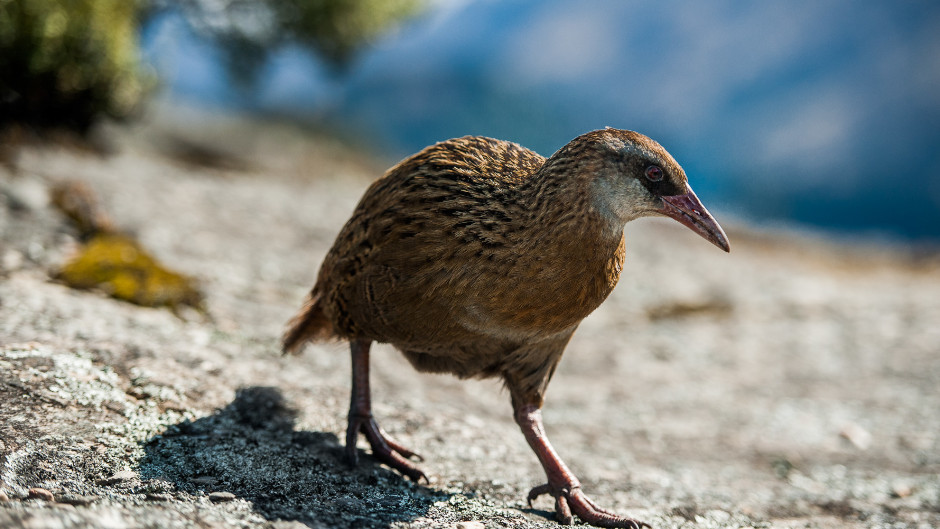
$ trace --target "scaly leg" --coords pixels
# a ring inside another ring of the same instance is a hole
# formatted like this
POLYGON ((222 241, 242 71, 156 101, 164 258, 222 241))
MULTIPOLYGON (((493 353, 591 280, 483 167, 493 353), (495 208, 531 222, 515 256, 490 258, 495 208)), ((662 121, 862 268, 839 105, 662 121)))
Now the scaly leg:
POLYGON ((369 381, 369 352, 371 340, 351 341, 352 377, 352 390, 346 437, 346 458, 353 466, 359 461, 356 447, 357 435, 361 432, 366 436, 374 455, 378 460, 395 469, 416 482, 422 479, 428 483, 428 477, 407 458, 423 460, 420 456, 389 438, 379 426, 373 416, 371 409, 371 397, 369 381))
POLYGON ((540 495, 549 494, 555 498, 556 508, 556 518, 560 523, 568 525, 573 524, 573 515, 577 515, 583 522, 600 527, 640 529, 644 527, 651 527, 647 523, 619 516, 598 506, 581 492, 580 483, 563 462, 549 442, 544 430, 540 408, 532 404, 519 405, 515 410, 515 418, 530 445, 535 452, 547 475, 548 483, 533 488, 528 495, 529 504, 540 495))

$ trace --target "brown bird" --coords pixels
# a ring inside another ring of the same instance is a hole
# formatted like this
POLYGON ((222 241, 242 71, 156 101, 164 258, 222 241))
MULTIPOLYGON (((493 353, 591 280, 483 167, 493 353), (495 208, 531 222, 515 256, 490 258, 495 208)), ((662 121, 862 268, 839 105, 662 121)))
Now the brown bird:
POLYGON ((685 172, 667 151, 650 138, 636 132, 606 128, 577 137, 547 159, 515 143, 473 136, 443 141, 404 159, 369 187, 323 261, 316 283, 300 313, 290 323, 283 342, 285 352, 296 352, 306 341, 349 340, 352 359, 352 392, 346 439, 346 457, 355 464, 357 434, 364 433, 376 458, 415 481, 427 476, 409 459, 421 457, 387 437, 371 413, 369 381, 369 351, 372 341, 393 344, 418 371, 454 374, 461 378, 501 377, 510 394, 515 419, 546 472, 548 482, 529 491, 528 501, 547 493, 555 498, 557 520, 572 524, 574 514, 587 523, 608 527, 638 527, 648 525, 601 509, 581 491, 580 484, 549 443, 542 424, 541 409, 546 388, 568 342, 580 322, 603 302, 618 281, 625 256, 624 223, 645 216, 664 215, 674 218, 725 251, 730 251, 725 233, 690 189, 685 172))

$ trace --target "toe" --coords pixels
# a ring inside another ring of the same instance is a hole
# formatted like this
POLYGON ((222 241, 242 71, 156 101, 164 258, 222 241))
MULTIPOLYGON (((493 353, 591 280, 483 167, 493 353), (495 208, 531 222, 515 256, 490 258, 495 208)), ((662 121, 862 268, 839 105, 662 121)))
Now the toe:
POLYGON ((539 486, 533 487, 529 492, 527 496, 527 501, 530 508, 532 507, 532 502, 540 496, 545 494, 549 494, 551 490, 549 485, 550 484, 546 483, 539 486))
POLYGON ((372 449, 374 457, 414 481, 419 483, 422 479, 429 484, 426 474, 406 458, 416 456, 414 452, 387 438, 381 430, 374 418, 369 417, 361 426, 361 430, 365 435, 372 449))
POLYGON ((570 507, 573 513, 577 515, 581 520, 591 525, 601 527, 616 528, 639 529, 645 527, 650 528, 649 524, 628 518, 619 516, 609 511, 598 507, 578 489, 574 489, 569 495, 570 507))
POLYGON ((408 459, 414 459, 422 463, 425 459, 420 455, 393 440, 382 430, 380 431, 387 445, 393 450, 408 459))
POLYGON ((558 495, 556 498, 556 510, 555 517, 558 522, 563 525, 574 525, 574 518, 568 504, 568 502, 564 495, 558 495))
POLYGON ((426 483, 430 483, 425 473, 418 468, 415 464, 403 457, 398 453, 385 446, 379 445, 373 445, 372 450, 374 457, 383 463, 396 470, 413 481, 419 483, 422 479, 426 483))

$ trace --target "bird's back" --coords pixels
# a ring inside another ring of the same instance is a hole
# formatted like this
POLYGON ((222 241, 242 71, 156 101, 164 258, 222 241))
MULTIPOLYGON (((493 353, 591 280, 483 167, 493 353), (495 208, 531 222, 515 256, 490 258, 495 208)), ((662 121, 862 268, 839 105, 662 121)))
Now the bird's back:
MULTIPOLYGON (((543 337, 568 332, 606 296, 616 279, 608 278, 595 294, 578 274, 579 267, 566 266, 590 248, 571 248, 578 256, 565 255, 561 245, 548 257, 537 245, 545 243, 547 232, 565 235, 564 230, 549 230, 534 204, 534 177, 546 158, 516 144, 482 137, 464 137, 432 145, 393 167, 367 190, 324 260, 307 306, 294 322, 284 343, 287 350, 310 338, 368 339, 393 344, 407 352, 446 356, 459 364, 461 354, 475 357, 473 365, 480 365, 479 357, 507 351, 543 337)), ((624 248, 615 244, 599 266, 614 266, 618 275, 624 248)), ((439 370, 462 371, 451 364, 439 370)))

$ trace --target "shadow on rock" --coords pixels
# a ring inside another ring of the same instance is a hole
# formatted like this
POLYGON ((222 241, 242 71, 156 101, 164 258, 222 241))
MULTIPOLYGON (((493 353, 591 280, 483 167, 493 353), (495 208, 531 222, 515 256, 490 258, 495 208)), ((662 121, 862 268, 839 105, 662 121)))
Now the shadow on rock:
POLYGON ((251 387, 239 390, 234 401, 213 415, 192 422, 186 421, 170 427, 164 434, 153 437, 144 444, 145 456, 140 465, 140 474, 152 490, 151 499, 205 493, 214 502, 241 498, 251 502, 254 510, 269 520, 296 520, 311 526, 350 527, 387 527, 394 522, 411 520, 426 515, 435 502, 448 499, 448 495, 411 483, 365 456, 357 468, 350 468, 343 460, 343 447, 332 433, 301 431, 294 430, 296 412, 288 406, 277 388, 251 387))

